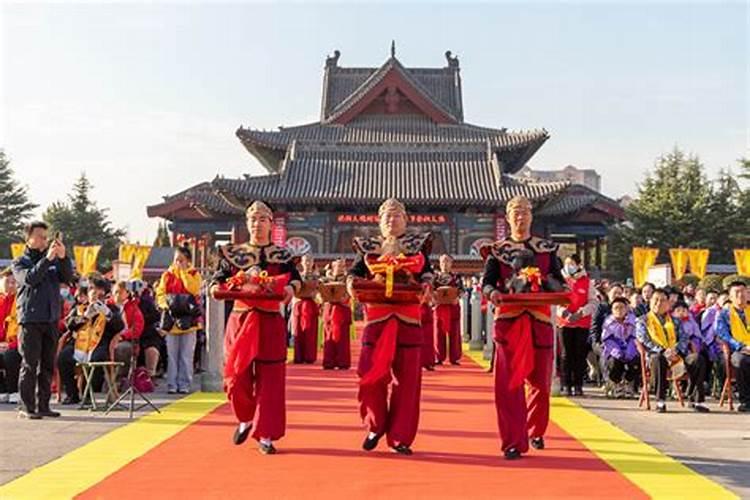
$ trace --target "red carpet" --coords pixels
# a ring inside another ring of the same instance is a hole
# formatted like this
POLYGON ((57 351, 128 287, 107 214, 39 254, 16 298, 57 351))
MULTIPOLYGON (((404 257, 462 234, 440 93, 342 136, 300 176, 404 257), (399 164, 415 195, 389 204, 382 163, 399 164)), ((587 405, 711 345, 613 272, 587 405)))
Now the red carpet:
POLYGON ((228 405, 223 406, 79 496, 83 498, 314 498, 562 498, 585 497, 643 499, 644 493, 553 424, 548 434, 546 451, 533 451, 521 461, 509 462, 501 458, 493 403, 492 378, 465 357, 462 366, 441 368, 432 373, 425 372, 420 429, 411 457, 396 456, 387 449, 383 438, 379 449, 368 454, 359 448, 365 433, 356 412, 356 372, 323 371, 319 366, 289 366, 287 375, 288 417, 287 436, 277 443, 281 454, 265 457, 258 453, 255 441, 249 440, 242 446, 234 446, 231 441, 235 423, 228 405))

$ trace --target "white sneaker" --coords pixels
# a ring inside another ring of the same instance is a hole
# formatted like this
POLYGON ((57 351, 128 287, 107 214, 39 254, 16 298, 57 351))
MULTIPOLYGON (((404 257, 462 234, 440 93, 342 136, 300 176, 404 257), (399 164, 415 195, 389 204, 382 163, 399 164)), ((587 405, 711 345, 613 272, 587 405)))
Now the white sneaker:
POLYGON ((20 397, 18 392, 14 392, 9 394, 8 403, 13 404, 18 404, 20 401, 20 397))
POLYGON ((9 401, 9 394, 5 393, 1 393, 3 394, 0 394, 0 403, 8 403, 9 401))

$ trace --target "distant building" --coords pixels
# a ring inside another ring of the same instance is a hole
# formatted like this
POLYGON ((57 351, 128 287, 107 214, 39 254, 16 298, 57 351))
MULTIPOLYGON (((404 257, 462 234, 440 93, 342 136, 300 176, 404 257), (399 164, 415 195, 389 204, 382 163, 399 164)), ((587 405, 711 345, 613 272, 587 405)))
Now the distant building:
POLYGON ((535 170, 525 166, 520 170, 519 175, 526 177, 530 180, 538 181, 542 182, 547 181, 564 181, 585 186, 598 192, 601 192, 601 176, 593 169, 580 169, 572 165, 569 165, 560 170, 535 170))

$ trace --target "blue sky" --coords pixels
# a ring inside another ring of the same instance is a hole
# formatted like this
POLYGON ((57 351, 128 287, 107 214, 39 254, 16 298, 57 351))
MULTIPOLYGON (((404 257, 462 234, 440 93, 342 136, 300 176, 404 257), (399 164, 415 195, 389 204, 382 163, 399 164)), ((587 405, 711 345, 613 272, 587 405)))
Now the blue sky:
POLYGON ((95 199, 110 210, 114 224, 128 228, 132 241, 153 239, 157 222, 146 217, 145 206, 159 202, 163 196, 220 174, 230 177, 264 172, 233 135, 238 125, 269 128, 318 120, 324 56, 339 48, 342 66, 379 66, 388 57, 391 38, 396 40, 398 58, 407 66, 443 66, 446 49, 459 56, 463 81, 465 119, 469 123, 513 129, 546 128, 552 137, 529 163, 534 168, 552 169, 571 164, 600 171, 604 193, 614 197, 631 192, 657 156, 677 146, 699 155, 712 175, 748 153, 748 9, 744 3, 551 2, 369 4, 171 3, 31 4, 22 1, 0 8, 0 145, 11 158, 17 175, 42 207, 65 196, 77 175, 84 170, 95 185, 95 199))

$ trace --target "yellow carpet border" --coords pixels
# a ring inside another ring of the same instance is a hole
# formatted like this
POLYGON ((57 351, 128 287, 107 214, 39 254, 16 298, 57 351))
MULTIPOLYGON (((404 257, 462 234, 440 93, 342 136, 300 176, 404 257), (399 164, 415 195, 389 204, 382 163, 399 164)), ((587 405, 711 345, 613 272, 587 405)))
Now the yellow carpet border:
POLYGON ((193 423, 202 418, 226 401, 224 393, 194 393, 161 408, 161 414, 153 412, 109 432, 47 464, 40 466, 0 487, 0 499, 65 499, 72 498, 98 483, 193 423))
MULTIPOLYGON (((650 496, 657 499, 735 499, 740 498, 723 486, 696 472, 675 459, 629 434, 565 397, 553 397, 551 405, 551 420, 592 452, 650 496)), ((482 351, 471 351, 464 343, 464 352, 470 359, 483 368, 489 368, 489 361, 484 359, 482 351)))

